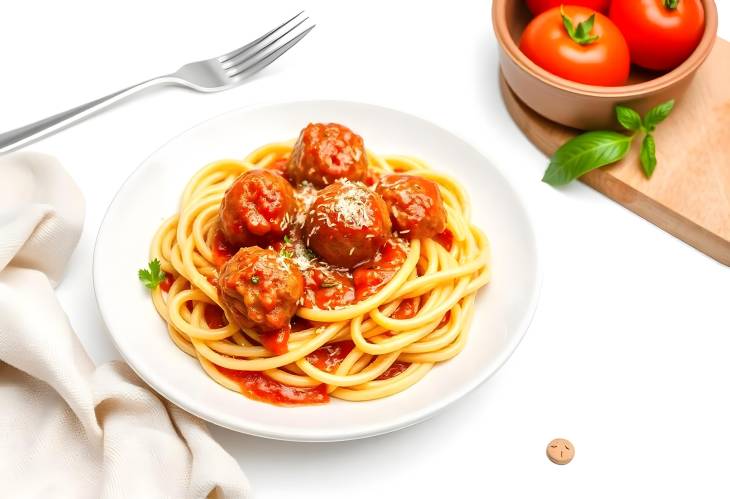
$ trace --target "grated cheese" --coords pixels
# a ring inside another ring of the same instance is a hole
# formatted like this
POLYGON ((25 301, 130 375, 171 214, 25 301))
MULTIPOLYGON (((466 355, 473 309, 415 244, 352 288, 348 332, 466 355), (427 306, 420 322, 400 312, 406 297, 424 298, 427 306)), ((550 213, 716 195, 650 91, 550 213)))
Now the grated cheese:
POLYGON ((348 180, 341 180, 344 188, 336 198, 333 209, 335 210, 337 216, 337 220, 353 228, 361 228, 372 224, 372 213, 370 203, 370 193, 367 189, 363 189, 348 180))

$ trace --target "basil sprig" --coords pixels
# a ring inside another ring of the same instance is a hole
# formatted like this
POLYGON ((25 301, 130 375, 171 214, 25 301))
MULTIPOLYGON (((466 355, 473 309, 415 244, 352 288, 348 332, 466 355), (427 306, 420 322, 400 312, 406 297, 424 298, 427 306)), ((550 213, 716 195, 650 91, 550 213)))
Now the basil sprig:
POLYGON ((553 186, 564 185, 592 170, 618 161, 624 158, 629 151, 634 139, 640 133, 644 134, 641 146, 640 161, 644 173, 647 178, 651 178, 656 166, 656 146, 652 133, 658 124, 665 120, 673 109, 674 101, 670 100, 651 109, 642 120, 637 112, 625 106, 616 106, 616 119, 631 135, 610 131, 592 131, 584 133, 570 140, 561 146, 552 157, 542 180, 553 186))

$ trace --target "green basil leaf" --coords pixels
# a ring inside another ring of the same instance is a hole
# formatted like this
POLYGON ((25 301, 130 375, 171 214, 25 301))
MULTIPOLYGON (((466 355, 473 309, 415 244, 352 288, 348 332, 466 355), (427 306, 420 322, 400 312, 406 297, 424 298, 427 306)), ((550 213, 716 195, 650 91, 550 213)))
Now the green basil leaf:
POLYGON ((596 168, 615 162, 623 158, 629 151, 633 137, 610 131, 592 131, 580 135, 562 145, 553 156, 542 180, 551 185, 556 186, 565 184, 596 168))
POLYGON ((667 118, 673 109, 675 102, 674 100, 670 100, 651 109, 644 118, 644 127, 650 132, 655 130, 656 126, 667 118))
POLYGON ((632 131, 637 131, 641 129, 642 125, 642 121, 641 117, 637 112, 630 108, 625 106, 617 105, 615 109, 618 122, 626 129, 632 131))
POLYGON ((657 163, 656 156, 656 149, 655 142, 652 135, 648 134, 643 138, 640 154, 640 160, 644 174, 647 178, 651 177, 655 169, 657 163))

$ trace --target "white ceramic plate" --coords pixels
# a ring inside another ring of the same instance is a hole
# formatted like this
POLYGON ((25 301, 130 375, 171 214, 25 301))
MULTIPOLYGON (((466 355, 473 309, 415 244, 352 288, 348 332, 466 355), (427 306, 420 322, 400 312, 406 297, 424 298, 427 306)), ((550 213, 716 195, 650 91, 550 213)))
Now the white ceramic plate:
POLYGON ((333 441, 360 438, 396 430, 422 421, 477 387, 500 367, 518 345, 529 324, 537 301, 539 277, 535 237, 524 203, 496 167, 477 150, 449 132, 425 120, 390 109, 358 103, 329 101, 287 103, 234 111, 200 124, 175 138, 149 157, 125 182, 108 209, 96 242, 93 273, 96 296, 101 313, 122 356, 147 383, 175 404, 208 421, 245 433, 270 438, 298 441, 333 441), (455 358, 432 369, 421 382, 403 392, 384 399, 359 403, 334 400, 327 405, 284 408, 257 402, 219 386, 206 375, 196 360, 181 352, 169 338, 164 324, 154 309, 148 291, 137 280, 137 270, 147 264, 150 240, 161 222, 175 212, 183 187, 196 170, 212 161, 225 158, 239 158, 265 143, 294 138, 308 122, 342 122, 364 137, 366 146, 377 152, 417 156, 459 179, 467 188, 473 204, 474 222, 485 230, 493 245, 493 281, 478 294, 477 308, 466 349, 455 358))

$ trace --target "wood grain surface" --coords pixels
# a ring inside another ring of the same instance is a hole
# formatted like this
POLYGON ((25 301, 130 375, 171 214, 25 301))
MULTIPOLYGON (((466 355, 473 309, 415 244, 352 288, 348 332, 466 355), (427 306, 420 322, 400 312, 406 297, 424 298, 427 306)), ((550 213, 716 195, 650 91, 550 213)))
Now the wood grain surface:
MULTIPOLYGON (((655 130, 658 163, 651 179, 644 178, 639 162, 639 140, 635 140, 631 152, 619 163, 595 170, 580 178, 583 182, 668 232, 724 264, 730 266, 730 43, 718 38, 712 53, 697 73, 687 92, 677 104, 672 115, 655 130)), ((531 141, 546 155, 551 156, 560 145, 580 132, 547 120, 522 103, 500 76, 502 93, 507 109, 516 123, 531 141)))

